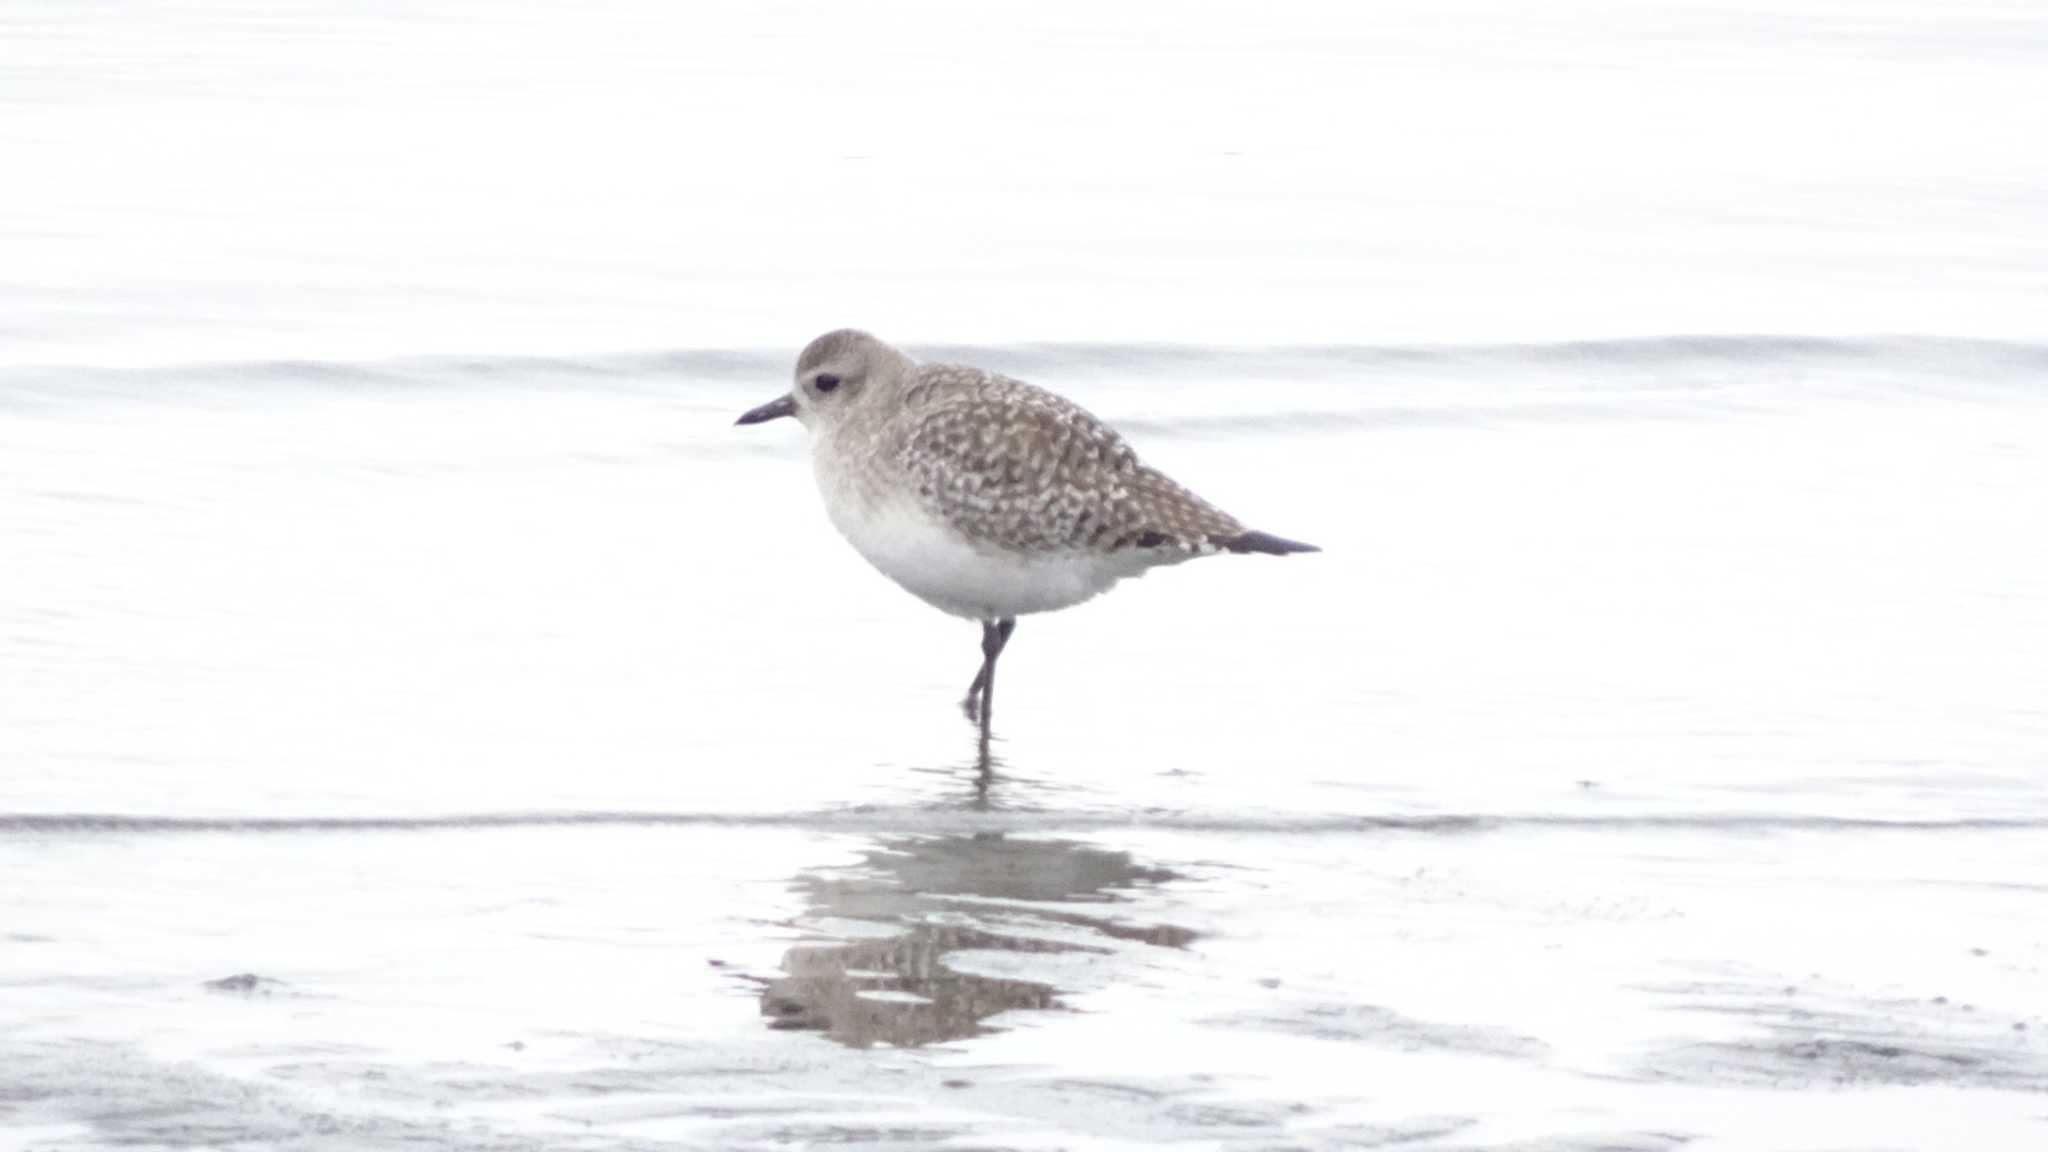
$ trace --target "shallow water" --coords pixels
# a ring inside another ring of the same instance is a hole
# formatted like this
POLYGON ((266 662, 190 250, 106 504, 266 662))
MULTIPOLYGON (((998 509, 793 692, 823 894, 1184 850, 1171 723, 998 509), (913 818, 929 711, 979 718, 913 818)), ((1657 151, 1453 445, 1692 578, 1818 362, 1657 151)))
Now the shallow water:
POLYGON ((747 8, 286 12, 212 4, 27 7, 6 14, 0 137, 15 158, 0 199, 0 1148, 1303 1148, 2036 1148, 2048 1130, 2048 349, 2040 17, 2025 5, 1944 7, 1939 37, 1911 5, 1636 10, 1603 4, 1327 7, 1298 35, 1231 9, 919 8, 872 84, 833 83, 846 16, 747 8), (730 426, 781 388, 800 342, 846 321, 1063 390, 1127 431, 1145 456, 1258 527, 1323 545, 1314 557, 1204 559, 1021 627, 1004 660, 994 781, 980 787, 958 699, 978 660, 974 627, 930 612, 865 568, 823 520, 794 426, 730 426), (904 194, 977 162, 1002 171, 971 199, 904 194), (1353 107, 1364 167, 1301 108, 1353 107), (1029 83, 1047 52, 1074 65, 1057 91, 1029 83), (1145 92, 1179 92, 1183 116, 1146 120, 1145 92))
POLYGON ((980 791, 957 698, 976 661, 974 629, 931 613, 865 569, 822 523, 793 430, 729 427, 780 358, 739 353, 578 365, 513 360, 17 374, 8 382, 7 763, 0 829, 7 1132, 20 1147, 447 1144, 488 1147, 982 1146, 1862 1147, 2027 1146, 2041 1135, 2048 1078, 2048 802, 2038 754, 2048 743, 2048 549, 2039 533, 2048 407, 2029 387, 2048 355, 2016 344, 1671 341, 1496 350, 981 348, 976 358, 1065 382, 1172 469, 1257 522, 1322 542, 1318 557, 1219 559, 1152 575, 1071 613, 1023 622, 1005 665, 995 783, 980 791))

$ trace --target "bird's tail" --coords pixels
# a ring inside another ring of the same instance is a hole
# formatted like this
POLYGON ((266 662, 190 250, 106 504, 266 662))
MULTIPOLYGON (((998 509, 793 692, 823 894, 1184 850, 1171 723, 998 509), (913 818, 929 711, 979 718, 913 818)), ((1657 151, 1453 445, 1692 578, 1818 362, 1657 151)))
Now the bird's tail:
POLYGON ((1290 540, 1260 531, 1246 531, 1235 536, 1215 539, 1214 543, 1229 552, 1243 554, 1254 553, 1276 555, 1319 552, 1320 548, 1314 545, 1290 540))

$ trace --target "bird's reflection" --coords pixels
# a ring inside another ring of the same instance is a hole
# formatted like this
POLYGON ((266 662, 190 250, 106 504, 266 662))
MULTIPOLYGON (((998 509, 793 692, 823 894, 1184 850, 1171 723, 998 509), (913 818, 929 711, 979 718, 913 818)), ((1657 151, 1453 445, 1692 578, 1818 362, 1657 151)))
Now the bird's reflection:
POLYGON ((967 950, 1030 953, 1112 952, 1131 945, 1182 948, 1195 934, 1172 925, 1144 925, 1051 905, 1104 897, 1174 877, 1171 872, 1138 864, 1128 854, 1060 840, 1017 839, 998 833, 948 837, 903 837, 882 842, 855 865, 806 873, 797 880, 814 920, 859 921, 887 934, 845 943, 796 945, 784 957, 781 976, 763 982, 760 1010, 774 1028, 819 1030, 852 1047, 884 1043, 908 1047, 989 1032, 985 1021, 1003 1011, 1057 1008, 1058 988, 1044 982, 969 974, 947 964, 946 955, 967 950))

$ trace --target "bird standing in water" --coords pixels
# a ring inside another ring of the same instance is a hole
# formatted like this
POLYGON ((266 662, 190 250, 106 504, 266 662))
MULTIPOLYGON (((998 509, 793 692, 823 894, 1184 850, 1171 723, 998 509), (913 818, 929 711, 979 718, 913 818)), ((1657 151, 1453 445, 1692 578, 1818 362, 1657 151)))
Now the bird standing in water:
POLYGON ((1019 616, 1071 607, 1150 569, 1220 552, 1283 554, 1318 551, 1314 546, 1252 530, 1143 462, 1116 432, 1072 402, 1028 383, 965 365, 921 363, 867 332, 843 328, 816 338, 799 355, 792 391, 739 417, 742 426, 793 416, 809 431, 815 477, 831 522, 864 558, 903 588, 942 611, 980 622, 982 662, 961 706, 979 726, 982 769, 988 771, 995 668, 1019 616))

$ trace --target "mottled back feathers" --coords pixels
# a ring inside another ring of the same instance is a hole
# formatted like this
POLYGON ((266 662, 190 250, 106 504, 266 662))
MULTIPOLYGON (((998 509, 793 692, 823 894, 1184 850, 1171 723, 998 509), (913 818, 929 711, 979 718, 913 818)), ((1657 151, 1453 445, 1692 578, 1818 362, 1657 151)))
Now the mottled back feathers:
POLYGON ((965 366, 934 364, 918 366, 906 379, 895 412, 889 413, 877 464, 897 468, 924 508, 968 538, 1001 549, 1030 553, 1139 550, 1192 555, 1232 548, 1246 533, 1241 523, 1141 461, 1118 433, 1075 404, 1028 383, 965 366))

